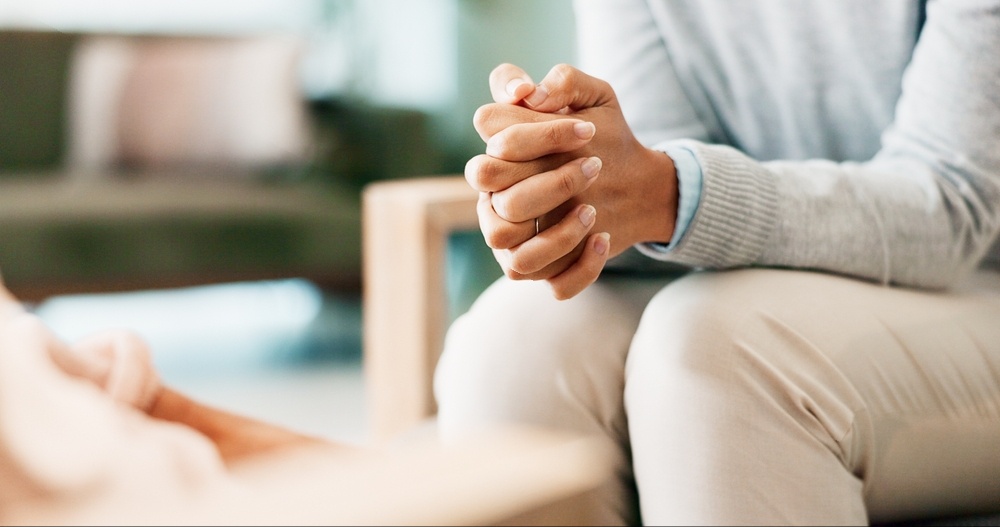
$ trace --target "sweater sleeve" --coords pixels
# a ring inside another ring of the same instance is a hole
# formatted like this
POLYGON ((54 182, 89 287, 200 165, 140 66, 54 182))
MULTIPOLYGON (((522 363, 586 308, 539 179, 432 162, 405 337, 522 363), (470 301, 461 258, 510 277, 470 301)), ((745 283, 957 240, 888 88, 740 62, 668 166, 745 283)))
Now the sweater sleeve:
POLYGON ((689 138, 708 140, 709 134, 681 87, 657 26, 644 0, 576 0, 574 4, 578 38, 579 66, 584 72, 609 82, 617 93, 629 95, 619 99, 626 120, 639 141, 648 146, 674 139, 689 138))
POLYGON ((655 258, 707 269, 757 265, 823 270, 889 283, 932 288, 947 286, 977 266, 1000 229, 1000 59, 1000 0, 931 0, 925 25, 903 78, 902 91, 891 126, 883 132, 881 150, 869 161, 840 163, 824 160, 759 162, 731 147, 711 144, 697 137, 682 143, 695 154, 704 174, 701 202, 684 238, 672 251, 656 254, 655 258))

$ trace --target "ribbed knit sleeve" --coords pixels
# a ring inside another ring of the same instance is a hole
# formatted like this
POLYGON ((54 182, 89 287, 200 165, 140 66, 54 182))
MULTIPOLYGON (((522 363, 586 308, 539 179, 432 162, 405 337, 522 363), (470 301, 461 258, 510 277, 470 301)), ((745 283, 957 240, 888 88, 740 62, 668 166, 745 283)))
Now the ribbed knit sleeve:
MULTIPOLYGON (((887 283, 930 288, 946 287, 978 266, 1000 231, 1000 0, 930 0, 922 30, 911 50, 901 46, 914 19, 903 2, 799 2, 782 4, 701 2, 644 1, 626 2, 632 16, 654 18, 666 51, 646 51, 671 72, 709 136, 683 142, 699 161, 704 176, 701 202, 685 236, 669 252, 644 251, 655 259, 702 268, 725 268, 754 265, 827 271, 887 283), (870 31, 830 24, 816 14, 822 11, 867 27, 870 31), (729 32, 741 16, 757 18, 739 26, 743 34, 729 32), (885 98, 893 89, 899 91, 893 108, 885 98), (867 158, 856 157, 872 145, 867 158)), ((645 129, 654 110, 627 106, 627 100, 666 101, 673 84, 626 83, 618 98, 645 129)), ((602 55, 608 63, 617 60, 609 47, 602 55)), ((679 130, 668 123, 662 130, 679 130)))
POLYGON ((696 267, 723 268, 749 265, 759 261, 777 220, 777 193, 774 177, 763 167, 734 148, 691 141, 679 141, 675 143, 692 151, 701 166, 703 175, 701 198, 696 215, 679 243, 669 253, 648 251, 641 247, 644 253, 655 258, 696 267))

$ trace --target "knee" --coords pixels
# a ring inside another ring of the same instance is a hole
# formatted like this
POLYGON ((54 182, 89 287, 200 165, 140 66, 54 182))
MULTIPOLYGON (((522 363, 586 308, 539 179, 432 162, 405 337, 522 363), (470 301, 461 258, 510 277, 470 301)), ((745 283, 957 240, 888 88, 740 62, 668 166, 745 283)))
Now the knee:
POLYGON ((787 295, 778 294, 785 278, 780 271, 754 271, 694 274, 678 281, 659 292, 651 301, 644 312, 629 352, 627 367, 629 383, 644 383, 644 377, 655 383, 662 383, 667 379, 703 382, 732 391, 733 383, 758 384, 777 379, 772 374, 796 362, 793 356, 811 353, 801 348, 811 346, 796 331, 797 321, 775 315, 774 303, 787 299, 787 295))
POLYGON ((538 346, 533 325, 538 314, 538 305, 545 302, 544 293, 534 283, 516 282, 501 279, 485 291, 468 312, 458 318, 450 327, 447 333, 444 350, 435 373, 435 391, 440 404, 447 406, 454 400, 474 396, 482 400, 483 393, 493 390, 509 390, 512 376, 519 371, 536 371, 544 360, 552 360, 531 351, 538 346))
POLYGON ((549 306, 549 294, 543 284, 517 282, 501 279, 485 291, 467 313, 458 318, 451 326, 447 334, 444 351, 435 372, 434 388, 439 407, 439 419, 444 422, 454 420, 480 420, 492 422, 499 420, 523 420, 524 406, 530 403, 524 398, 528 393, 538 391, 541 378, 552 378, 559 369, 568 365, 559 363, 564 358, 562 347, 547 347, 545 333, 560 333, 564 322, 558 317, 547 318, 543 325, 541 318, 549 306), (547 326, 544 333, 540 331, 542 325, 547 326))
POLYGON ((582 414, 610 415, 620 403, 625 357, 641 308, 632 311, 601 285, 569 301, 556 301, 545 283, 517 282, 501 279, 487 290, 466 314, 455 321, 448 333, 444 350, 435 375, 435 393, 439 407, 439 420, 443 426, 456 422, 512 422, 577 427, 582 414))
POLYGON ((819 299, 839 279, 806 273, 769 270, 748 270, 732 272, 695 274, 678 281, 660 292, 649 304, 643 315, 631 347, 626 365, 627 399, 641 401, 657 395, 691 400, 697 398, 760 403, 768 401, 808 419, 833 410, 845 415, 860 404, 857 394, 833 358, 839 353, 837 340, 831 338, 830 314, 819 299))
POLYGON ((744 321, 747 306, 733 298, 733 291, 718 287, 713 283, 719 275, 694 275, 680 280, 660 291, 647 305, 632 344, 628 361, 630 370, 646 371, 654 360, 661 364, 657 367, 679 368, 696 367, 703 369, 714 369, 727 360, 737 329, 744 321))
POLYGON ((625 402, 631 424, 641 428, 669 416, 680 426, 703 426, 737 435, 768 421, 766 426, 792 434, 807 433, 845 460, 850 448, 839 443, 853 427, 855 410, 865 405, 850 381, 833 358, 839 350, 827 317, 831 315, 817 299, 836 279, 801 273, 756 270, 692 275, 674 283, 655 296, 643 314, 626 362, 625 402))

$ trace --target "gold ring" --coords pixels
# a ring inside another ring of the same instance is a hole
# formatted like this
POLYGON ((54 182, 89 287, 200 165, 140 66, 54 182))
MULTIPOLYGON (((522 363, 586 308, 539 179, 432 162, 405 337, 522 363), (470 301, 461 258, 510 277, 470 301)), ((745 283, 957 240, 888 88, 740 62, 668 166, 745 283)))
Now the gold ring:
POLYGON ((539 218, 535 218, 534 222, 535 228, 535 233, 536 237, 538 235, 540 231, 539 222, 539 218))

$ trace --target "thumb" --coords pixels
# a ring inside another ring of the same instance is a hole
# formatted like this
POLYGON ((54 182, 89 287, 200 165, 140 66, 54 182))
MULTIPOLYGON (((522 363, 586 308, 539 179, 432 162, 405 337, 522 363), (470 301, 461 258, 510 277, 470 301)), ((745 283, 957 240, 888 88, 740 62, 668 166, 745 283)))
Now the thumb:
POLYGON ((494 102, 502 104, 515 104, 520 102, 534 90, 533 82, 529 75, 522 69, 514 65, 506 63, 498 66, 492 70, 489 79, 491 94, 494 102))
POLYGON ((546 76, 524 100, 526 106, 539 112, 554 113, 567 108, 574 111, 616 103, 616 96, 610 84, 600 79, 590 76, 575 68, 566 64, 561 64, 552 68, 546 76))
POLYGON ((72 351, 83 360, 102 364, 104 369, 101 376, 91 379, 103 388, 106 393, 114 399, 144 411, 148 411, 159 394, 161 382, 153 364, 151 354, 147 345, 142 339, 131 333, 123 331, 111 331, 90 337, 75 344, 72 351))

